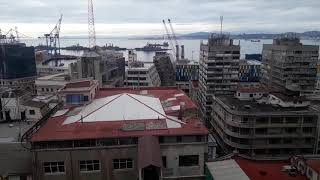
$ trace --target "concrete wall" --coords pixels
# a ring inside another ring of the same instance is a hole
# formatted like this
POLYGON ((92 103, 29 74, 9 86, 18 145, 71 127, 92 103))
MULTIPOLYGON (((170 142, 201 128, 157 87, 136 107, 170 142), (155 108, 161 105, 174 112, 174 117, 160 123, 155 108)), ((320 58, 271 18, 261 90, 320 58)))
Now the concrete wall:
MULTIPOLYGON (((124 180, 122 179, 138 180, 139 176, 138 165, 138 149, 136 145, 128 145, 126 146, 119 146, 112 148, 85 148, 74 150, 54 150, 38 151, 34 152, 34 165, 33 169, 34 180, 106 180, 104 179, 113 180, 124 180), (56 175, 44 175, 43 162, 54 162, 57 161, 65 161, 65 173, 56 175), (79 167, 79 160, 100 160, 100 172, 88 173, 81 173, 79 167), (125 169, 113 170, 113 159, 127 159, 129 158, 133 159, 133 169, 125 169)), ((169 177, 181 179, 180 177, 183 176, 187 178, 189 176, 194 179, 202 178, 204 171, 204 163, 205 153, 207 153, 207 143, 200 142, 198 143, 182 143, 178 144, 174 143, 161 145, 161 156, 167 156, 167 169, 163 169, 163 172, 173 172, 169 177), (179 155, 199 155, 199 165, 190 167, 179 167, 179 155)))
POLYGON ((23 106, 23 108, 25 111, 26 115, 26 119, 29 120, 40 120, 42 117, 41 109, 39 108, 33 107, 23 106), (30 110, 34 110, 35 114, 30 114, 30 110))
POLYGON ((189 144, 185 144, 167 145, 161 145, 161 150, 162 156, 166 156, 167 160, 167 168, 163 170, 163 176, 165 177, 169 177, 190 176, 200 176, 204 174, 205 153, 207 153, 207 144, 201 143, 193 143, 189 144), (182 155, 199 155, 199 165, 197 166, 183 167, 179 167, 179 156, 181 156, 182 155))

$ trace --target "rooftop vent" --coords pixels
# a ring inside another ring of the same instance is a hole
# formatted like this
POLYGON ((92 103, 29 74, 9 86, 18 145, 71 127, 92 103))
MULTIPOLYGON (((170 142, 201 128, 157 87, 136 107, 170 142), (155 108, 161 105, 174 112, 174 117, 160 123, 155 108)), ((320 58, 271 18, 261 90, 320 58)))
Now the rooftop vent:
POLYGON ((266 176, 267 174, 267 172, 262 170, 260 170, 259 173, 261 176, 266 176))
POLYGON ((249 110, 253 108, 249 105, 244 105, 244 108, 249 110))

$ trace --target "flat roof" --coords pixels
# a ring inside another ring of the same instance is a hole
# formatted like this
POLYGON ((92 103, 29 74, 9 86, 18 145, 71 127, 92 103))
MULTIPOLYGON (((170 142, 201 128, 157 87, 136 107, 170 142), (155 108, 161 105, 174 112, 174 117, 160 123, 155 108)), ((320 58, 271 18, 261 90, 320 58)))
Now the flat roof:
POLYGON ((91 139, 130 137, 139 137, 147 135, 160 136, 197 135, 207 135, 208 131, 198 118, 196 114, 197 108, 190 98, 180 90, 176 88, 167 87, 163 88, 145 88, 141 89, 123 88, 110 88, 102 89, 97 92, 97 98, 90 104, 86 106, 64 108, 49 119, 43 127, 32 137, 32 141, 36 142, 43 141, 57 141, 68 140, 91 139), (178 115, 180 111, 180 105, 184 108, 183 110, 188 112, 188 116, 178 120, 178 115))
POLYGON ((303 113, 310 112, 316 112, 308 107, 282 107, 275 105, 260 103, 250 100, 240 100, 235 97, 232 95, 218 95, 215 97, 221 100, 221 101, 231 109, 244 112, 248 112, 252 113, 259 112, 266 112, 264 113, 270 112, 274 113, 275 112, 299 112, 303 113))
POLYGON ((213 179, 222 180, 250 180, 250 179, 244 172, 240 167, 235 160, 231 159, 227 160, 210 162, 207 162, 206 165, 210 173, 213 177, 213 179))
POLYGON ((30 128, 36 123, 31 121, 26 122, 24 121, 18 122, 20 121, 16 121, 12 122, 1 122, 0 125, 0 143, 8 143, 19 142, 19 131, 21 136, 30 128))

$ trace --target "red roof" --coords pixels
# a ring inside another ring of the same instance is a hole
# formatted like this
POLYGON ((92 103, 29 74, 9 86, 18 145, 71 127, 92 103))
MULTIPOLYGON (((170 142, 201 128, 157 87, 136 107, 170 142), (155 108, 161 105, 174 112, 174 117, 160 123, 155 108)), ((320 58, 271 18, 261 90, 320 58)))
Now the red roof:
POLYGON ((251 180, 308 180, 305 176, 298 174, 294 177, 289 175, 288 173, 281 171, 284 165, 289 165, 289 163, 284 161, 274 161, 276 160, 270 161, 258 161, 250 160, 239 157, 234 157, 235 160, 241 168, 251 180))
POLYGON ((306 164, 315 171, 319 173, 320 171, 320 160, 310 159, 306 161, 306 164))
POLYGON ((75 82, 71 82, 67 84, 66 84, 65 88, 76 88, 85 87, 89 87, 91 86, 91 82, 90 80, 87 80, 83 81, 75 82))
MULTIPOLYGON (((186 124, 181 124, 181 128, 151 129, 128 131, 121 130, 124 125, 130 123, 144 123, 146 128, 151 123, 166 123, 164 119, 149 120, 111 121, 89 122, 82 123, 78 122, 63 125, 63 121, 68 117, 64 115, 50 118, 38 131, 32 138, 32 141, 55 141, 66 140, 89 139, 109 138, 126 137, 139 137, 148 135, 159 136, 163 135, 166 136, 193 135, 203 135, 208 134, 208 130, 200 121, 196 116, 197 108, 195 105, 185 94, 181 95, 182 91, 175 88, 147 88, 143 90, 148 90, 148 95, 151 95, 160 99, 160 101, 164 101, 170 98, 174 97, 175 93, 180 95, 176 97, 176 100, 170 101, 172 106, 181 104, 179 102, 185 102, 186 113, 190 113, 195 115, 186 117, 182 120, 186 124)), ((139 94, 141 90, 133 90, 129 88, 113 88, 111 89, 102 89, 97 96, 99 98, 110 96, 121 93, 126 93, 139 94)), ((167 111, 166 115, 177 115, 178 112, 167 111)))

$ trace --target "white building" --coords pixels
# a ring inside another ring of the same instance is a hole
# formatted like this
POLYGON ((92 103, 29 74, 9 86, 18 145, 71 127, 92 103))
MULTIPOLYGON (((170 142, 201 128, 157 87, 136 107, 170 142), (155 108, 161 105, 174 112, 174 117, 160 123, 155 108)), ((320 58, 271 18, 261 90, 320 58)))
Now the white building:
POLYGON ((155 66, 152 62, 143 62, 145 63, 140 62, 136 62, 129 65, 131 66, 126 67, 125 78, 125 85, 129 87, 157 87, 161 85, 161 83, 160 78, 155 66))
POLYGON ((50 75, 42 77, 37 78, 37 79, 35 82, 37 93, 38 96, 49 95, 54 95, 68 83, 70 79, 69 75, 68 75, 64 73, 60 73, 58 74, 50 75))

